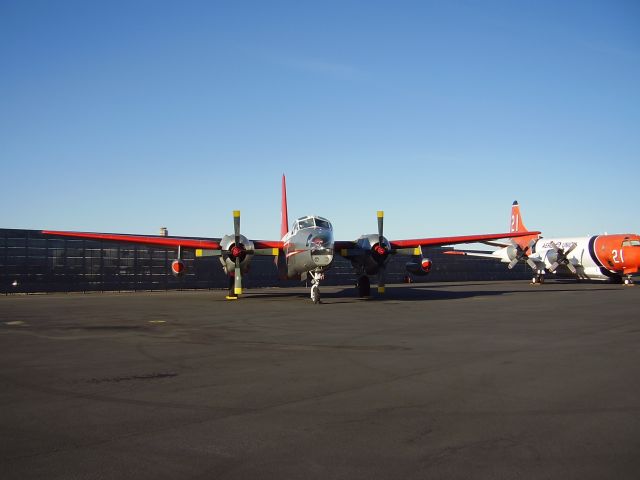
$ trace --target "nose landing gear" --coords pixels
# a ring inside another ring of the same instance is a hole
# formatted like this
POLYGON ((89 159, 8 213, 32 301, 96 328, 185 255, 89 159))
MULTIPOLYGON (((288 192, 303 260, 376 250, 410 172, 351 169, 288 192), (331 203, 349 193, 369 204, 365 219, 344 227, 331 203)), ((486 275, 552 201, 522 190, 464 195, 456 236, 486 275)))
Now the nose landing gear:
POLYGON ((312 284, 310 292, 310 297, 314 304, 320 303, 320 291, 319 289, 320 281, 324 279, 324 275, 322 272, 312 271, 311 270, 310 274, 312 278, 312 284))

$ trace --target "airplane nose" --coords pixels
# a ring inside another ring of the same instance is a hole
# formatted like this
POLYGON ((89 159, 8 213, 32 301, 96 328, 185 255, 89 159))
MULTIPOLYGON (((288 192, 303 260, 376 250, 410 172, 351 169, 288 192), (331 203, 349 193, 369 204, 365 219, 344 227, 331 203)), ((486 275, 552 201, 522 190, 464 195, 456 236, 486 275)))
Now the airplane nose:
POLYGON ((321 231, 315 233, 309 240, 309 245, 311 252, 312 259, 316 266, 327 266, 332 262, 333 256, 333 239, 331 233, 326 231, 321 231))
POLYGON ((312 237, 311 241, 310 239, 310 244, 312 247, 321 249, 324 248, 325 242, 328 240, 324 237, 319 235, 319 236, 312 237))
POLYGON ((312 235, 308 240, 308 245, 312 251, 321 251, 325 252, 333 249, 333 240, 332 236, 330 232, 320 231, 312 235))

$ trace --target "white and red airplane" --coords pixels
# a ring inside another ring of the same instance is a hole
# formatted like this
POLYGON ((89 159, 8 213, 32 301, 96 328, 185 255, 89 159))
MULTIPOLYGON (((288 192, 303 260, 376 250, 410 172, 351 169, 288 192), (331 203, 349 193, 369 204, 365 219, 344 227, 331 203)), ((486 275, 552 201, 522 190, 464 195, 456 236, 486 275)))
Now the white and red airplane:
POLYGON ((251 240, 240 234, 240 211, 233 211, 234 233, 221 238, 201 239, 197 238, 78 232, 43 230, 42 234, 58 236, 141 244, 160 247, 177 249, 177 258, 171 264, 172 273, 177 276, 184 274, 185 266, 182 260, 182 250, 187 249, 196 250, 196 256, 218 256, 225 272, 229 277, 229 299, 236 299, 242 292, 242 276, 248 272, 253 255, 274 256, 281 278, 295 278, 303 280, 310 276, 312 281, 311 298, 317 304, 320 300, 319 285, 327 269, 331 267, 335 253, 350 261, 358 276, 358 291, 360 296, 368 296, 370 292, 369 275, 378 275, 378 293, 384 293, 384 274, 390 255, 401 254, 415 257, 406 266, 407 271, 416 275, 427 275, 433 263, 421 253, 423 247, 473 243, 508 238, 526 237, 540 232, 527 232, 513 231, 505 233, 397 240, 388 240, 383 234, 383 212, 378 210, 378 233, 363 235, 352 241, 334 241, 332 224, 321 216, 308 216, 297 219, 289 232, 286 193, 286 179, 282 176, 282 203, 281 240, 251 240))
POLYGON ((637 274, 640 267, 640 236, 636 234, 610 234, 582 237, 565 237, 548 239, 540 236, 538 232, 528 232, 523 222, 518 202, 514 200, 511 211, 510 233, 528 233, 528 235, 512 239, 510 244, 489 241, 484 243, 501 248, 491 253, 482 253, 459 250, 454 250, 447 253, 496 258, 505 263, 512 269, 520 260, 525 262, 534 270, 533 284, 540 284, 544 282, 545 274, 549 273, 581 279, 594 280, 606 280, 627 285, 633 285, 632 275, 637 274))

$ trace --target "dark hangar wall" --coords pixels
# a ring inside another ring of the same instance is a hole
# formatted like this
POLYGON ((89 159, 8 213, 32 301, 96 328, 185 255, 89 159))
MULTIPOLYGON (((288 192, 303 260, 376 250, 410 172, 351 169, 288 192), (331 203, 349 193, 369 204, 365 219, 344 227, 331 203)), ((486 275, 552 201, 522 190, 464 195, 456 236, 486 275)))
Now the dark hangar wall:
MULTIPOLYGON (((181 278, 175 278, 170 272, 170 263, 176 256, 176 250, 102 241, 43 236, 38 230, 0 229, 0 293, 24 293, 66 291, 110 291, 227 288, 227 279, 216 257, 195 258, 193 251, 184 250, 183 257, 188 272, 181 278)), ((441 253, 444 249, 431 249, 424 252, 434 263, 432 272, 424 277, 412 277, 417 282, 436 281, 491 280, 526 279, 530 274, 522 264, 510 271, 503 264, 491 259, 445 255, 441 253)), ((249 275, 243 278, 244 288, 303 285, 296 281, 279 281, 272 257, 254 257, 249 275)), ((354 285, 355 276, 349 262, 337 256, 323 283, 327 285, 354 285)), ((410 257, 392 257, 387 268, 387 284, 402 283, 406 275, 404 266, 410 257)))

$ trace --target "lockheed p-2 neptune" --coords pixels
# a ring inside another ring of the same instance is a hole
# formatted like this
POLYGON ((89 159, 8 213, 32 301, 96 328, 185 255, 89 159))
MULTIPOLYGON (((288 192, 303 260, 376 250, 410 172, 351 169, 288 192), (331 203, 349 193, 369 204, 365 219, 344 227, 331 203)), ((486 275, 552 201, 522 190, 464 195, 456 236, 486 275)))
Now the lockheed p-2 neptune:
POLYGON ((248 271, 253 255, 268 255, 274 257, 281 278, 292 279, 311 279, 310 296, 314 303, 320 303, 320 285, 325 273, 332 265, 335 254, 349 259, 358 277, 358 293, 360 297, 370 296, 370 276, 377 275, 379 293, 385 293, 385 272, 390 256, 399 254, 413 257, 405 266, 407 272, 416 275, 427 275, 432 267, 432 261, 423 255, 423 247, 428 247, 478 242, 532 235, 540 232, 518 232, 395 240, 389 240, 384 235, 384 216, 382 211, 377 212, 378 229, 376 233, 362 235, 354 241, 334 240, 332 224, 325 218, 315 215, 298 218, 289 231, 285 175, 282 182, 281 240, 251 240, 240 233, 240 211, 233 211, 234 233, 221 238, 201 239, 182 237, 172 237, 42 230, 43 234, 50 235, 140 244, 177 249, 177 258, 171 262, 172 273, 177 276, 184 274, 185 266, 181 256, 184 249, 194 249, 197 256, 218 256, 222 266, 229 279, 229 290, 228 299, 237 299, 242 292, 242 278, 248 271))

